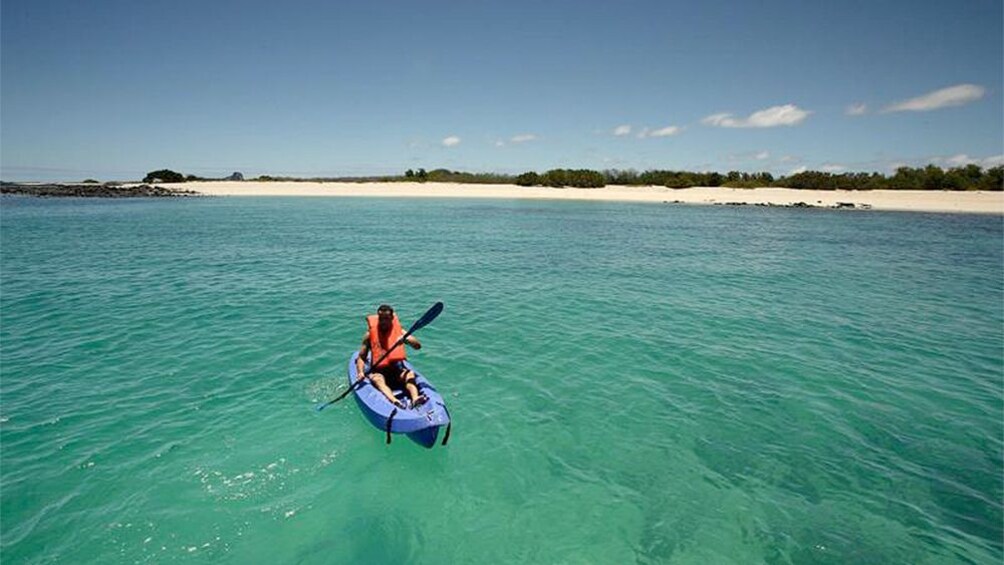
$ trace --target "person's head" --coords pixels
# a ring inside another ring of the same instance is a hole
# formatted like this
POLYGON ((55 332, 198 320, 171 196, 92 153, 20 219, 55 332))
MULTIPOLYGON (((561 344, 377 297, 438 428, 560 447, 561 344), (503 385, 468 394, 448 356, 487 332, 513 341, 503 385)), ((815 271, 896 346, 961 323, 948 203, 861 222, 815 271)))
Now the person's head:
POLYGON ((394 311, 392 307, 386 304, 381 304, 377 310, 379 328, 382 330, 387 330, 391 327, 394 315, 394 311))

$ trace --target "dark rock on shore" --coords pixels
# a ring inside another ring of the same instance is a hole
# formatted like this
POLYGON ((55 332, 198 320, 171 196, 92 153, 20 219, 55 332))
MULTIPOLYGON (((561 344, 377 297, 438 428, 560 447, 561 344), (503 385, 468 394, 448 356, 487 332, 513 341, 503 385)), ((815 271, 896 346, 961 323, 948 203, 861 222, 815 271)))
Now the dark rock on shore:
POLYGON ((25 184, 2 182, 0 186, 0 194, 15 194, 42 197, 87 197, 110 198, 165 197, 182 197, 199 196, 196 191, 170 189, 154 185, 144 184, 128 187, 112 184, 97 185, 91 184, 25 184))
MULTIPOLYGON (((797 202, 789 204, 759 203, 752 204, 752 205, 757 207, 780 208, 802 208, 825 209, 853 210, 856 209, 864 210, 871 209, 871 205, 867 204, 858 204, 847 202, 838 202, 834 205, 830 206, 823 205, 821 201, 817 201, 817 204, 808 204, 804 202, 797 202)), ((715 203, 716 205, 731 206, 746 206, 751 204, 745 202, 724 202, 722 203, 715 203)))

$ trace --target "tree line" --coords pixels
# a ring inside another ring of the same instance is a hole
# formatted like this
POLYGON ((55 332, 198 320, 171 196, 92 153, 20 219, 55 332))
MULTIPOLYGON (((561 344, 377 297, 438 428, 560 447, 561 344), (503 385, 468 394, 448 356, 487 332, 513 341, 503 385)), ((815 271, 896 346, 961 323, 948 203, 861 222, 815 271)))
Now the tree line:
POLYGON ((922 168, 899 167, 894 174, 888 177, 877 173, 854 173, 832 174, 813 171, 800 172, 781 179, 791 188, 803 188, 827 190, 841 189, 862 190, 882 189, 889 190, 970 190, 999 191, 1004 190, 1004 167, 996 167, 984 169, 974 164, 944 170, 932 164, 922 168))
MULTIPOLYGON (((474 173, 440 168, 427 171, 423 168, 408 170, 402 175, 364 177, 300 178, 262 175, 254 179, 259 181, 372 182, 439 182, 481 184, 514 184, 522 186, 597 188, 610 185, 645 186, 664 186, 669 188, 710 187, 754 188, 763 187, 781 187, 797 189, 832 190, 969 190, 1004 191, 1004 165, 985 169, 973 164, 946 169, 931 164, 924 167, 900 167, 891 175, 861 172, 834 173, 818 171, 805 171, 775 178, 771 173, 731 171, 727 173, 662 170, 650 170, 642 172, 631 170, 552 169, 542 173, 531 171, 516 175, 493 173, 474 173)), ((164 169, 148 173, 143 181, 180 182, 206 179, 164 169)), ((229 178, 235 180, 239 173, 235 173, 229 178)))
MULTIPOLYGON (((240 181, 244 180, 243 175, 239 172, 232 173, 229 177, 219 178, 209 178, 197 176, 191 174, 187 175, 168 169, 162 169, 153 171, 147 173, 141 182, 148 183, 178 183, 198 181, 206 181, 227 180, 240 181)), ((88 179, 84 183, 97 182, 96 180, 88 179)))
MULTIPOLYGON (((597 188, 608 185, 645 186, 664 186, 669 188, 714 187, 748 188, 771 187, 823 190, 962 190, 1004 191, 1004 165, 985 169, 973 164, 946 170, 932 164, 925 167, 899 167, 893 175, 859 172, 835 173, 816 171, 805 171, 775 178, 770 172, 750 172, 731 171, 727 173, 662 170, 650 170, 642 172, 631 170, 554 169, 541 173, 531 171, 516 176, 452 172, 447 171, 435 179, 446 182, 509 183, 526 186, 597 188)), ((420 175, 406 174, 402 180, 427 180, 420 175)))

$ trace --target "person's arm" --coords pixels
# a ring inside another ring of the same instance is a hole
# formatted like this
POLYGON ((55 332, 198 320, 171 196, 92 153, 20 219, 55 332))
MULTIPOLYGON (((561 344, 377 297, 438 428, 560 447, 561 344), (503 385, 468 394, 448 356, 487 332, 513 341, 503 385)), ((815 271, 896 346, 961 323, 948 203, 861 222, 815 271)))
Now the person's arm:
POLYGON ((357 374, 357 380, 365 377, 365 360, 369 354, 369 337, 368 333, 363 336, 362 342, 356 362, 357 374))
POLYGON ((410 335, 405 338, 405 342, 416 350, 421 349, 422 346, 418 339, 413 336, 414 335, 410 335))

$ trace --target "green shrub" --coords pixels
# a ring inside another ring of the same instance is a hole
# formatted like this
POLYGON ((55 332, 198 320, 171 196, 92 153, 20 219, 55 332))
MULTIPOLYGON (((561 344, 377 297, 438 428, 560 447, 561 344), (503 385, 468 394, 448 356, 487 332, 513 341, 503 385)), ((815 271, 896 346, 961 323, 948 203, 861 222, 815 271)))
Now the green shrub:
POLYGON ((144 177, 143 182, 146 183, 152 183, 158 178, 160 182, 169 183, 180 183, 185 182, 185 177, 180 173, 166 169, 159 170, 150 172, 144 177))

